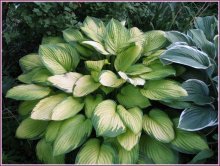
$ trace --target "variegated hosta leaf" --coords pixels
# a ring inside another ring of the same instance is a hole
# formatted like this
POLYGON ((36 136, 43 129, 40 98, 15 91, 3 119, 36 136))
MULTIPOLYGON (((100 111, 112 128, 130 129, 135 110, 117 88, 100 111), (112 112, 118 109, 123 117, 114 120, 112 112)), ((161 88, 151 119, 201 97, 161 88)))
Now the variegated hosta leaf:
POLYGON ((87 16, 83 23, 83 26, 82 24, 81 29, 88 37, 97 42, 100 42, 100 44, 103 40, 105 32, 105 27, 103 22, 99 19, 93 17, 89 17, 87 16))
POLYGON ((76 68, 80 60, 80 57, 77 51, 77 49, 70 44, 68 43, 58 43, 60 44, 56 44, 56 45, 61 47, 65 49, 71 56, 72 58, 72 62, 71 62, 73 66, 74 70, 76 68))
POLYGON ((140 77, 147 80, 156 80, 164 78, 170 76, 174 75, 175 77, 176 72, 174 68, 170 65, 164 66, 166 65, 164 65, 160 62, 159 61, 155 61, 155 62, 148 66, 148 67, 152 69, 152 71, 147 73, 141 74, 140 77))
POLYGON ((131 76, 134 75, 138 75, 150 72, 152 71, 151 68, 148 67, 142 64, 135 64, 131 66, 126 70, 126 74, 131 75, 131 76))
POLYGON ((71 28, 69 28, 63 31, 63 36, 66 42, 78 41, 82 41, 84 38, 82 34, 79 30, 71 28))
POLYGON ((29 70, 29 71, 22 74, 18 76, 18 80, 23 83, 30 84, 32 83, 33 74, 34 75, 42 68, 37 68, 39 67, 35 68, 31 70, 29 70))
POLYGON ((98 42, 92 41, 83 41, 82 43, 83 45, 87 45, 92 47, 98 52, 104 55, 108 55, 111 53, 108 53, 105 49, 103 45, 98 42))
POLYGON ((99 136, 115 137, 125 132, 126 129, 121 119, 120 118, 116 109, 116 103, 112 100, 105 100, 98 104, 94 111, 92 119, 93 125, 96 131, 96 135, 99 136))
POLYGON ((47 69, 43 68, 35 68, 33 69, 28 72, 23 74, 18 77, 18 80, 24 83, 31 84, 31 83, 35 83, 47 85, 50 84, 47 81, 48 77, 52 75, 51 74, 47 69))
POLYGON ((12 88, 7 92, 6 97, 11 98, 17 100, 35 100, 40 99, 48 95, 51 91, 51 89, 47 87, 39 86, 40 85, 31 84, 27 85, 23 84, 24 85, 19 85, 12 88))
POLYGON ((134 134, 138 134, 141 131, 142 127, 142 118, 143 114, 141 110, 137 107, 136 107, 126 110, 123 106, 119 105, 117 107, 117 111, 120 117, 124 123, 134 134))
POLYGON ((84 46, 83 46, 80 44, 76 42, 77 43, 74 43, 72 44, 77 51, 82 57, 80 58, 84 58, 83 59, 91 57, 94 53, 92 50, 84 46))
POLYGON ((41 60, 39 55, 35 53, 31 53, 33 54, 29 54, 23 57, 19 60, 19 62, 21 69, 25 72, 33 69, 37 67, 42 67, 44 66, 41 60))
POLYGON ((115 89, 110 87, 101 86, 100 89, 107 95, 113 91, 115 89))
POLYGON ((209 149, 207 142, 205 141, 203 137, 195 132, 190 131, 192 132, 182 130, 178 128, 177 129, 179 119, 174 119, 175 129, 175 137, 171 144, 174 149, 183 153, 195 154, 203 150, 208 149, 209 149))
POLYGON ((25 101, 20 104, 18 109, 18 113, 23 116, 30 114, 33 109, 39 101, 40 100, 35 100, 31 101, 25 101))
POLYGON ((141 139, 140 143, 141 153, 144 153, 139 155, 144 155, 148 158, 148 162, 152 162, 155 164, 177 164, 178 162, 178 157, 177 153, 172 150, 168 145, 160 142, 148 136, 143 136, 141 139))
POLYGON ((71 54, 70 50, 64 48, 60 46, 47 44, 49 45, 41 45, 39 49, 39 53, 44 64, 50 72, 51 72, 56 75, 57 74, 62 74, 73 70, 76 66, 76 62, 74 62, 74 60, 71 54))
POLYGON ((123 49, 131 44, 131 42, 129 42, 130 36, 130 34, 128 30, 118 21, 114 19, 110 19, 112 20, 107 24, 106 28, 106 32, 104 40, 106 50, 111 54, 115 55, 122 51, 123 49))
POLYGON ((122 79, 126 80, 126 81, 135 86, 140 85, 144 85, 145 84, 145 80, 141 78, 138 76, 128 77, 126 73, 119 71, 118 73, 122 79))
POLYGON ((86 118, 91 118, 94 111, 96 107, 103 99, 103 97, 99 94, 94 97, 90 95, 86 96, 85 101, 84 99, 85 107, 85 115, 88 117, 86 118))
POLYGON ((45 140, 48 142, 53 142, 56 138, 58 134, 60 128, 63 122, 61 121, 51 121, 48 126, 46 130, 45 136, 45 140))
POLYGON ((142 132, 140 132, 136 134, 131 131, 132 130, 127 129, 126 132, 118 136, 117 135, 117 139, 119 143, 125 150, 130 151, 136 146, 139 141, 139 140, 141 133, 142 132))
POLYGON ((19 126, 16 131, 16 137, 23 139, 31 139, 35 138, 39 136, 44 132, 47 127, 48 123, 49 122, 45 121, 34 120, 30 118, 26 118, 28 119, 23 120, 19 126))
POLYGON ((44 36, 42 40, 42 43, 40 44, 52 44, 65 43, 65 42, 62 37, 56 36, 57 37, 51 36, 44 36))
POLYGON ((146 97, 152 100, 166 100, 164 101, 171 99, 176 99, 183 96, 187 96, 187 94, 186 90, 183 89, 177 82, 169 80, 152 80, 150 81, 149 81, 145 84, 144 89, 141 89, 140 92, 146 97))
POLYGON ((65 162, 65 155, 53 156, 53 148, 51 143, 46 142, 46 140, 45 139, 41 139, 38 143, 36 147, 36 153, 39 160, 46 164, 64 164, 65 162))
POLYGON ((197 131, 203 129, 207 127, 214 126, 218 124, 218 113, 215 109, 213 105, 208 105, 200 106, 192 105, 191 107, 187 108, 181 113, 179 123, 178 128, 189 131, 197 131))
POLYGON ((145 65, 149 65, 153 63, 155 61, 159 59, 159 56, 166 50, 160 49, 162 50, 158 50, 154 52, 149 54, 150 55, 146 54, 148 55, 144 58, 143 59, 143 64, 145 65))
POLYGON ((131 85, 127 85, 125 86, 121 89, 120 93, 117 94, 117 99, 119 103, 127 108, 138 107, 143 108, 147 107, 151 105, 148 99, 149 98, 144 97, 140 92, 139 88, 137 87, 135 87, 131 85))
POLYGON ((143 47, 144 49, 144 53, 147 53, 148 52, 157 50, 163 47, 167 41, 165 37, 165 32, 158 30, 151 30, 153 31, 146 32, 145 35, 145 39, 146 39, 143 47))
POLYGON ((103 86, 110 87, 114 87, 112 88, 118 87, 124 83, 125 82, 124 80, 117 77, 117 75, 115 75, 112 71, 108 70, 103 70, 100 75, 99 80, 99 81, 103 86))
POLYGON ((131 37, 130 41, 135 42, 136 42, 141 45, 143 45, 144 41, 145 41, 145 37, 143 32, 136 27, 134 27, 130 29, 130 33, 131 37))
POLYGON ((91 76, 95 82, 99 82, 100 71, 93 71, 95 70, 91 71, 91 76))
POLYGON ((55 120, 62 120, 67 119, 74 116, 80 111, 83 109, 84 105, 84 103, 82 103, 79 99, 75 98, 74 98, 71 96, 68 97, 64 100, 58 104, 56 106, 53 110, 52 114, 52 118, 50 119, 55 120))
POLYGON ((191 37, 195 43, 197 47, 209 55, 209 57, 210 57, 214 59, 215 57, 215 51, 213 51, 215 48, 214 43, 210 42, 211 41, 208 41, 203 31, 199 29, 191 29, 187 31, 187 35, 191 37))
POLYGON ((140 55, 142 48, 140 45, 136 44, 132 46, 131 46, 127 49, 123 51, 118 54, 117 54, 114 64, 115 68, 117 71, 121 71, 123 72, 125 71, 134 63, 140 58, 140 55))
POLYGON ((82 74, 74 72, 70 72, 65 74, 59 75, 55 75, 48 78, 48 81, 52 83, 52 85, 66 92, 67 93, 72 93, 73 87, 77 80, 81 77, 82 77, 82 74))
POLYGON ((173 63, 181 64, 184 65, 189 66, 193 68, 200 69, 207 69, 210 65, 210 60, 207 54, 192 47, 185 45, 174 45, 174 46, 165 51, 160 57, 160 59, 162 63, 167 65, 173 63))
POLYGON ((47 79, 48 79, 48 77, 52 75, 46 68, 43 68, 41 69, 36 73, 33 75, 32 80, 33 83, 38 83, 44 85, 49 85, 50 84, 47 79))
POLYGON ((34 108, 31 114, 31 118, 33 119, 42 120, 51 120, 52 118, 52 114, 55 107, 61 102, 66 99, 67 96, 64 94, 57 94, 59 95, 54 95, 43 99, 41 100, 40 101, 34 108))
POLYGON ((203 105, 212 103, 213 99, 209 96, 209 89, 207 85, 202 81, 195 79, 188 79, 187 81, 183 82, 182 87, 187 91, 188 95, 189 96, 183 97, 182 96, 181 101, 191 101, 199 105, 203 105))
POLYGON ((96 61, 85 61, 85 64, 87 68, 91 71, 94 71, 92 70, 97 71, 101 71, 103 67, 105 64, 109 64, 108 60, 106 59, 102 60, 96 61))
POLYGON ((153 137, 161 142, 167 143, 171 142, 174 138, 175 137, 174 134, 173 124, 172 122, 166 113, 158 109, 152 109, 149 113, 149 115, 144 115, 143 120, 143 128, 146 133, 153 137))
POLYGON ((86 139, 90 136, 92 129, 92 124, 90 120, 85 118, 83 115, 77 115, 72 118, 65 120, 62 125, 60 129, 57 137, 55 141, 54 142, 53 153, 55 156, 58 155, 70 152, 78 147, 82 144, 83 144, 86 139))
POLYGON ((110 144, 103 143, 102 144, 100 140, 93 138, 95 139, 91 139, 85 143, 78 153, 76 157, 76 159, 75 163, 78 164, 113 164, 115 163, 116 153, 114 149, 110 146, 110 144))
POLYGON ((184 42, 191 46, 194 46, 195 45, 194 42, 191 37, 183 33, 176 31, 170 31, 166 32, 166 35, 165 35, 168 40, 172 43, 180 42, 184 42))
POLYGON ((169 107, 177 109, 181 109, 181 110, 191 107, 192 103, 182 101, 176 100, 171 100, 167 101, 161 101, 159 102, 169 107))
POLYGON ((138 159, 139 153, 139 148, 138 144, 129 151, 126 150, 122 147, 120 145, 117 147, 118 151, 118 156, 119 164, 136 164, 138 159))
POLYGON ((83 76, 76 81, 73 91, 73 96, 78 97, 80 97, 85 96, 99 88, 100 84, 100 83, 95 82, 91 76, 89 75, 85 75, 83 76))

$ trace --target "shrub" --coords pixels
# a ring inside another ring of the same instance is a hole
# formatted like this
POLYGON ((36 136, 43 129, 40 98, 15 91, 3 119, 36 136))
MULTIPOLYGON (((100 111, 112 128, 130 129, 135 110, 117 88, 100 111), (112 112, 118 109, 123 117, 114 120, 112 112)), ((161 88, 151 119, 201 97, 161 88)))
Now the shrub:
POLYGON ((217 50, 217 43, 216 30, 210 33, 208 25, 215 28, 215 17, 196 18, 196 25, 198 29, 188 31, 187 35, 177 32, 166 32, 158 30, 149 31, 144 33, 136 27, 127 29, 122 22, 112 19, 106 24, 97 18, 87 17, 79 29, 70 28, 63 31, 63 37, 44 37, 37 53, 32 53, 21 58, 19 62, 23 73, 18 78, 23 84, 14 87, 7 92, 7 97, 17 100, 24 100, 19 107, 19 114, 24 118, 16 132, 17 137, 23 139, 40 139, 36 147, 36 154, 43 163, 65 163, 65 154, 74 150, 78 152, 74 163, 83 164, 112 164, 116 163, 125 164, 143 163, 168 164, 181 163, 181 154, 197 154, 192 160, 187 162, 193 163, 200 162, 213 155, 202 133, 196 131, 217 124, 217 113, 214 109, 217 96, 209 97, 209 89, 205 82, 197 79, 196 75, 191 73, 190 80, 187 74, 189 70, 205 72, 212 84, 211 88, 217 89, 212 79, 216 80, 216 73, 215 62, 217 53, 209 50, 217 50), (180 116, 176 113, 177 109, 185 109, 180 116))

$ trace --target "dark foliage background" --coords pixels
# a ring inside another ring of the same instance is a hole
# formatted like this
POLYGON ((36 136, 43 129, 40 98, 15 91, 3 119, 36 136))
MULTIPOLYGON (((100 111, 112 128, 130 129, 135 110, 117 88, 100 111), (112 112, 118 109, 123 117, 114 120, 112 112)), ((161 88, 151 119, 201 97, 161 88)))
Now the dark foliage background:
MULTIPOLYGON (((3 106, 2 114, 3 118, 2 122, 3 126, 3 163, 39 163, 35 155, 35 141, 20 140, 15 138, 15 131, 21 120, 17 114, 18 102, 8 99, 4 97, 8 89, 17 84, 18 82, 16 78, 21 72, 18 61, 22 56, 32 52, 37 52, 41 40, 44 35, 61 35, 61 31, 69 27, 78 27, 87 15, 99 18, 105 21, 114 18, 121 21, 126 20, 128 28, 129 27, 135 26, 144 31, 155 29, 165 30, 177 30, 183 32, 188 29, 191 28, 195 17, 202 16, 215 15, 217 18, 217 3, 197 3, 185 3, 181 2, 175 3, 151 3, 147 2, 129 3, 75 3, 19 3, 3 3, 3 9, 2 13, 3 19, 3 44, 2 67, 2 108, 3 106)), ((217 163, 217 141, 210 145, 215 151, 215 155, 206 162, 208 163, 217 163)), ((74 152, 67 155, 67 163, 74 163, 74 152)))

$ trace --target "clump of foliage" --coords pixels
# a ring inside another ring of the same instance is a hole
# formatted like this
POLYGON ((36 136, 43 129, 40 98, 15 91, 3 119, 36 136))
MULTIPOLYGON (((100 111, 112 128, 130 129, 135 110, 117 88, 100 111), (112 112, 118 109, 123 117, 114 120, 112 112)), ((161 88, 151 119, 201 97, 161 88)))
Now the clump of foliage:
POLYGON ((203 134, 197 130, 216 125, 217 121, 216 100, 217 96, 209 94, 209 88, 203 80, 198 80, 194 74, 187 76, 188 70, 204 72, 212 84, 211 88, 216 89, 215 83, 216 79, 216 52, 210 54, 210 49, 217 50, 217 42, 216 31, 213 31, 212 36, 205 30, 210 30, 208 26, 215 27, 215 17, 196 18, 196 25, 198 29, 188 31, 187 35, 177 32, 166 32, 158 30, 143 32, 136 27, 126 28, 123 22, 112 19, 106 24, 97 18, 87 17, 79 29, 70 28, 63 31, 63 37, 44 37, 37 53, 29 54, 21 58, 19 62, 23 73, 18 78, 23 84, 14 87, 7 92, 7 97, 17 100, 24 100, 19 107, 19 114, 24 118, 16 132, 17 137, 23 139, 39 140, 36 146, 36 152, 39 159, 45 163, 65 163, 65 154, 73 151, 77 151, 75 163, 82 164, 127 164, 142 163, 169 164, 181 163, 181 154, 196 154, 190 163, 204 162, 205 159, 213 155, 203 134), (180 117, 176 113, 177 109, 184 109, 180 117))

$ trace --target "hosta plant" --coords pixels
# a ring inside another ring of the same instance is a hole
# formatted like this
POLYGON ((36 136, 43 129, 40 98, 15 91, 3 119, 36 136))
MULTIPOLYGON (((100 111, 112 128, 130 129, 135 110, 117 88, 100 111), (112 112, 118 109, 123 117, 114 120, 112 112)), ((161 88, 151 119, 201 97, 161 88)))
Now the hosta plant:
POLYGON ((20 65, 23 72, 17 79, 23 84, 14 87, 8 91, 7 97, 17 100, 23 100, 17 110, 23 119, 16 132, 16 138, 38 140, 36 147, 37 157, 44 163, 65 163, 65 154, 74 151, 76 164, 133 164, 137 163, 144 164, 152 163, 159 164, 171 164, 182 163, 182 154, 195 154, 193 159, 187 162, 193 163, 200 162, 213 154, 203 134, 194 130, 216 125, 216 113, 212 104, 214 98, 209 96, 208 86, 202 80, 192 79, 184 81, 186 77, 187 66, 206 72, 211 80, 216 71, 214 67, 216 54, 208 56, 206 51, 214 51, 210 47, 217 48, 216 39, 204 42, 203 36, 194 34, 198 32, 203 34, 201 30, 190 30, 187 35, 177 32, 165 32, 158 30, 143 32, 135 27, 128 29, 122 22, 112 19, 107 24, 96 18, 87 17, 83 23, 80 29, 68 29, 63 31, 63 37, 44 37, 37 53, 33 53, 20 58, 20 65), (195 119, 194 115, 187 115, 194 111, 200 112, 199 119, 195 119), (207 116, 208 111, 209 121, 200 116, 207 116), (202 120, 200 127, 196 120, 202 120), (192 126, 191 121, 195 121, 196 126, 192 126), (181 115, 178 109, 184 110, 181 115))

